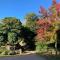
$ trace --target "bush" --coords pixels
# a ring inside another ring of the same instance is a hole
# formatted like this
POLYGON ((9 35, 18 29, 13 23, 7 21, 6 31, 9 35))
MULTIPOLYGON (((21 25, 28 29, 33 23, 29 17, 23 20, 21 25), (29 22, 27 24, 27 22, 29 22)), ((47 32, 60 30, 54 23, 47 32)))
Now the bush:
POLYGON ((43 52, 47 50, 47 45, 44 43, 37 42, 36 45, 36 51, 39 52, 43 52))
POLYGON ((2 42, 5 42, 3 41, 4 39, 3 35, 0 35, 0 47, 2 44, 2 42))
POLYGON ((16 42, 17 40, 17 34, 13 32, 9 32, 8 35, 8 41, 12 44, 16 42))
POLYGON ((0 47, 0 54, 3 55, 8 55, 9 51, 10 50, 8 50, 4 47, 0 47))

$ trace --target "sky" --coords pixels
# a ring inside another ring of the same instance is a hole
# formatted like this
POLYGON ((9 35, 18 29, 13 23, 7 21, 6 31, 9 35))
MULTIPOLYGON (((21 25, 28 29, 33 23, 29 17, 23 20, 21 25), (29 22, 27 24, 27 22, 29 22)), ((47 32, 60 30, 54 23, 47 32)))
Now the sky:
MULTIPOLYGON (((23 23, 26 21, 24 19, 25 15, 31 12, 33 12, 37 14, 38 15, 39 14, 39 10, 40 6, 43 6, 47 9, 50 5, 51 7, 52 1, 53 0, 0 0, 0 19, 4 18, 5 17, 15 17, 21 20, 22 24, 23 23)), ((56 0, 59 2, 60 0, 56 0)))

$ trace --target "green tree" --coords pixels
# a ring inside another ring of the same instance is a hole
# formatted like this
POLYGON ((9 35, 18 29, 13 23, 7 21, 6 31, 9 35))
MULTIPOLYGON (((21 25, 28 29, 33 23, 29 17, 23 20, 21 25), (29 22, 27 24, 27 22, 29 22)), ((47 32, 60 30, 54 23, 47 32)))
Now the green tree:
POLYGON ((16 43, 17 39, 17 34, 13 32, 9 32, 8 35, 8 41, 12 44, 16 43))
POLYGON ((20 28, 21 30, 22 24, 19 19, 12 17, 7 17, 2 20, 2 21, 5 27, 4 29, 6 29, 8 31, 12 31, 19 32, 20 28))
POLYGON ((7 32, 6 32, 4 24, 2 24, 1 20, 0 23, 1 21, 0 26, 0 45, 5 44, 7 40, 7 32))
POLYGON ((28 28, 23 26, 21 33, 21 38, 24 38, 24 42, 26 43, 26 47, 25 48, 32 50, 36 49, 35 48, 35 41, 34 36, 35 38, 36 34, 28 28))
MULTIPOLYGON (((16 38, 18 37, 18 34, 20 34, 20 31, 22 27, 22 24, 19 19, 12 17, 7 17, 3 19, 2 22, 4 25, 3 30, 4 28, 4 32, 6 30, 8 37, 7 35, 8 39, 8 42, 11 42, 9 43, 14 42, 12 43, 16 42, 16 38)), ((18 41, 18 40, 17 39, 17 41, 18 41)))
POLYGON ((30 13, 25 16, 26 22, 26 27, 30 28, 32 31, 35 31, 36 27, 36 21, 38 18, 36 14, 34 13, 30 13))

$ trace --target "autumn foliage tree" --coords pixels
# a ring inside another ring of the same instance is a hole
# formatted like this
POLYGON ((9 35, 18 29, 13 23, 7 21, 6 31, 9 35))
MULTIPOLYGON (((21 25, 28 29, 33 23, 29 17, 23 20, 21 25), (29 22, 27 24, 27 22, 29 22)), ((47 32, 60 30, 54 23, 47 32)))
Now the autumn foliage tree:
POLYGON ((39 27, 37 28, 36 32, 37 34, 36 39, 41 42, 41 41, 44 42, 45 41, 46 42, 50 41, 48 42, 55 42, 55 36, 56 32, 59 28, 60 24, 60 3, 57 3, 56 0, 52 0, 52 6, 47 9, 49 10, 47 10, 43 7, 41 5, 40 10, 41 11, 39 11, 42 16, 42 18, 38 19, 36 23, 39 27))

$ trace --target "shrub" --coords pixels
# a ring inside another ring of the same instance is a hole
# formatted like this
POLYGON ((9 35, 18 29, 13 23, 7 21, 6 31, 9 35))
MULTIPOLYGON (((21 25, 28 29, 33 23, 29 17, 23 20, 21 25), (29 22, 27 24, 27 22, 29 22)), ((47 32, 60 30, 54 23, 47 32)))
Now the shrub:
POLYGON ((8 35, 8 41, 13 44, 14 43, 17 41, 17 34, 13 32, 9 32, 8 35))
POLYGON ((44 43, 37 42, 36 45, 36 51, 39 52, 43 52, 47 50, 47 45, 44 43))

